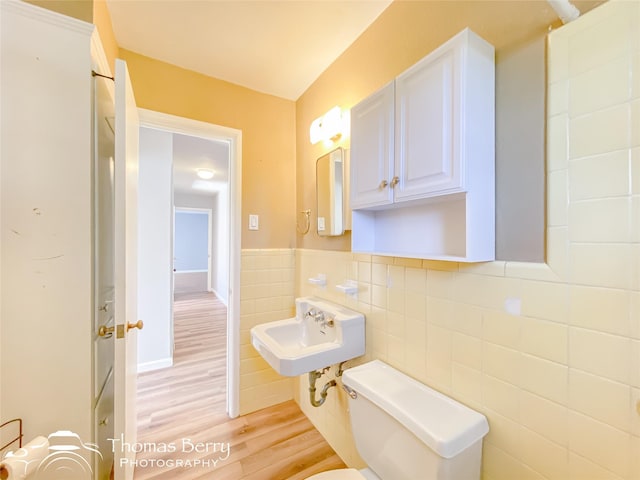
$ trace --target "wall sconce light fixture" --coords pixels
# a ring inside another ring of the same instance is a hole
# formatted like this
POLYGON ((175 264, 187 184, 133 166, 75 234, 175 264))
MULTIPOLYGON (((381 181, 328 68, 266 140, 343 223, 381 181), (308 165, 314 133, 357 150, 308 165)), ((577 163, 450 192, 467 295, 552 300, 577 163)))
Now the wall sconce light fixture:
POLYGON ((345 121, 343 114, 339 106, 335 106, 322 116, 313 121, 310 127, 310 140, 313 145, 321 141, 323 141, 329 145, 341 138, 344 129, 345 121))

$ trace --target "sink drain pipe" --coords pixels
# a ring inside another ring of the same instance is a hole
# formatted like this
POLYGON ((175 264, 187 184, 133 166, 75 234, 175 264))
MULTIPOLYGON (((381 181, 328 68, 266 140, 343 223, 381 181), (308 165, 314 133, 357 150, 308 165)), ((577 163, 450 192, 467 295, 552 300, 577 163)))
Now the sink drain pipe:
MULTIPOLYGON (((325 384, 320 393, 320 399, 316 401, 316 380, 322 376, 325 373, 330 370, 330 367, 326 367, 321 371, 312 371, 308 373, 310 402, 312 406, 319 407, 325 403, 329 388, 336 386, 337 384, 335 380, 331 380, 325 384)), ((344 371, 343 367, 346 362, 341 362, 339 365, 335 376, 340 377, 344 371)))

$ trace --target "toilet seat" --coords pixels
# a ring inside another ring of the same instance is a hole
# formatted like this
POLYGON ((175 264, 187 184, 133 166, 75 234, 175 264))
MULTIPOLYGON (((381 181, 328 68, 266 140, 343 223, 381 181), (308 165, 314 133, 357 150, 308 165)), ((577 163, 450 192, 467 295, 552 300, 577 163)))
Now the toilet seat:
POLYGON ((319 473, 307 478, 307 480, 365 480, 365 478, 358 470, 351 468, 347 469, 340 469, 327 471, 319 473))
POLYGON ((367 469, 361 471, 351 468, 339 469, 322 472, 307 478, 307 480, 372 480, 376 479, 379 480, 371 470, 367 469))

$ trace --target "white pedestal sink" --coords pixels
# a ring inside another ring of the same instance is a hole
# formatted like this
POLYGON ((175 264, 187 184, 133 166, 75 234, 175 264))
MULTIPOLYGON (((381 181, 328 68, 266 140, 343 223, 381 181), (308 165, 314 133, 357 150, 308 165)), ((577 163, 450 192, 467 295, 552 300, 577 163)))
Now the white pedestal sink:
POLYGON ((365 320, 362 314, 326 300, 309 297, 296 298, 296 317, 257 325, 251 329, 251 337, 253 346, 270 365, 280 374, 286 376, 297 376, 357 357, 365 353, 365 320))

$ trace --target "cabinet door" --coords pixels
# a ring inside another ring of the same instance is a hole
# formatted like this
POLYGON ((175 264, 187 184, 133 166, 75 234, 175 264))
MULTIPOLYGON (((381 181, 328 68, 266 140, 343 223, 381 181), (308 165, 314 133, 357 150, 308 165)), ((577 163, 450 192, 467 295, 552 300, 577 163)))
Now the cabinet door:
POLYGON ((352 209, 364 208, 383 205, 392 203, 392 192, 390 185, 392 176, 394 145, 394 129, 393 125, 394 105, 394 84, 391 82, 375 93, 351 109, 351 176, 351 205, 352 209))
POLYGON ((461 167, 458 161, 459 156, 454 144, 457 117, 454 113, 458 99, 458 86, 455 49, 447 49, 436 56, 430 55, 396 78, 396 127, 395 174, 397 178, 394 182, 395 201, 399 201, 427 197, 461 188, 461 167))

